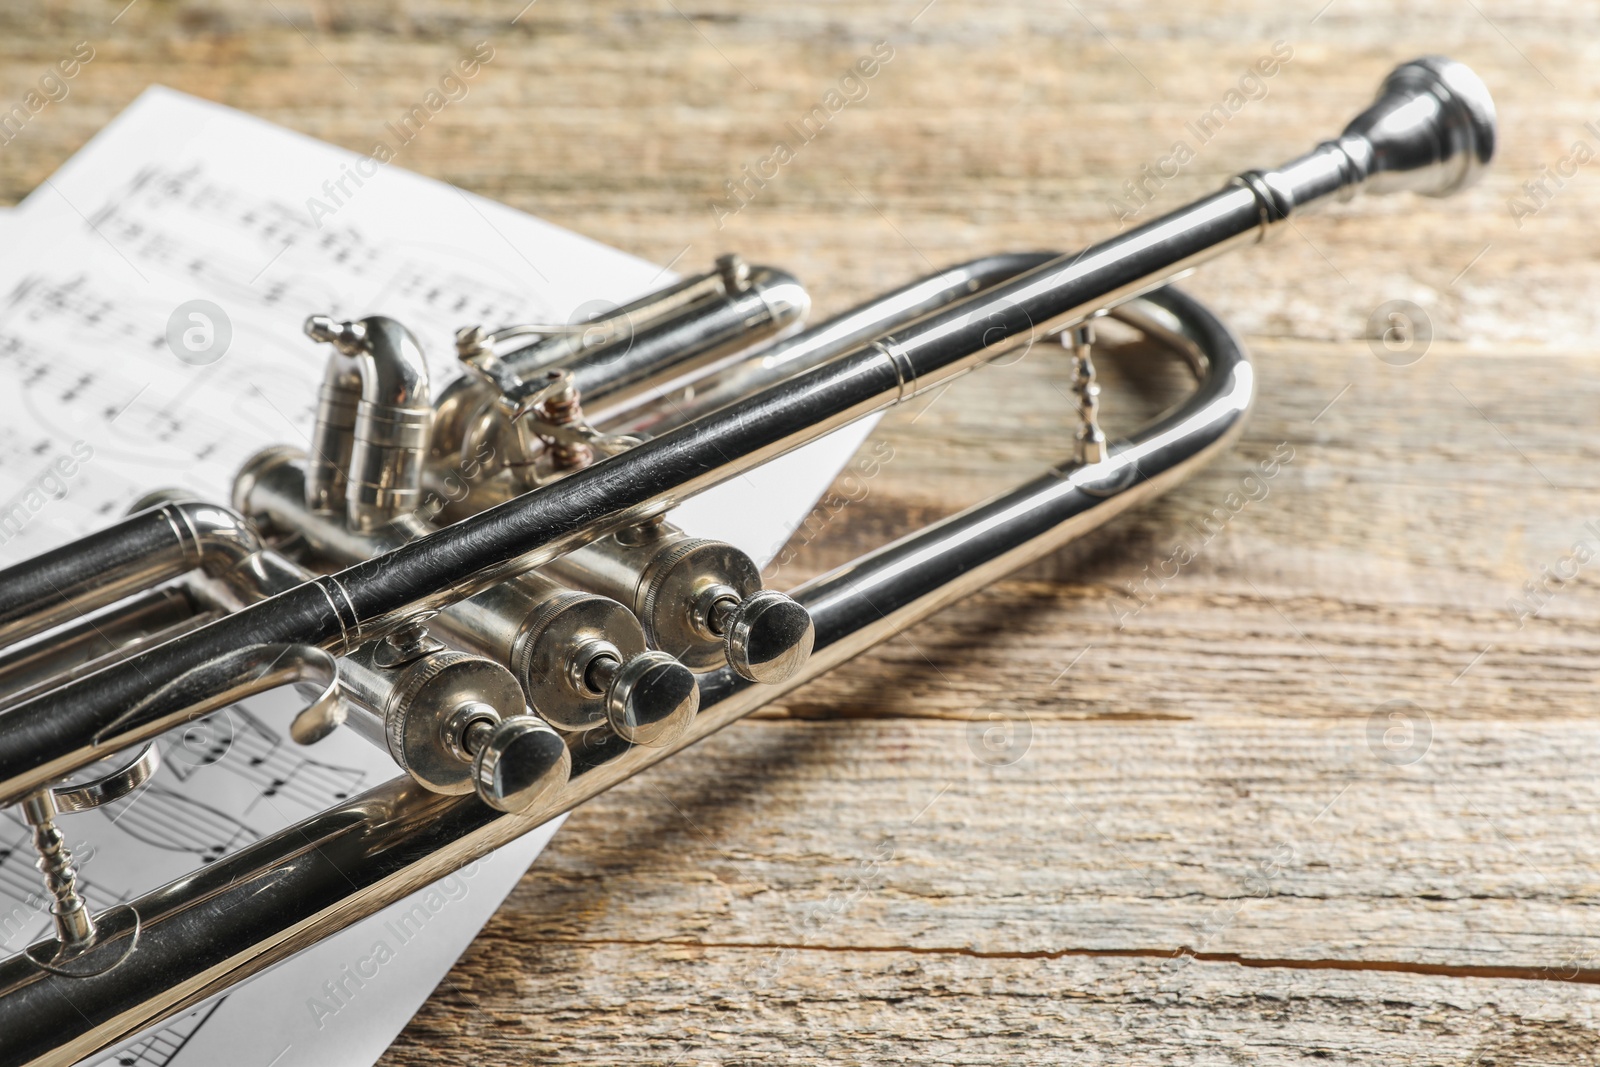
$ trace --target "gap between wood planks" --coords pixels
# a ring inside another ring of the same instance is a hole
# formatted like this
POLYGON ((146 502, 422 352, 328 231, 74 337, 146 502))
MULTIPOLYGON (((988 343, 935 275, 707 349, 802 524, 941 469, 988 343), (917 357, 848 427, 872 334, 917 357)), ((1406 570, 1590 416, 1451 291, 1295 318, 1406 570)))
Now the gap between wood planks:
MULTIPOLYGON (((1251 957, 1229 952, 1197 952, 1186 946, 1170 949, 1065 949, 1022 951, 987 951, 955 946, 936 947, 829 945, 776 942, 725 942, 595 938, 587 939, 542 939, 530 943, 577 948, 604 946, 647 948, 693 948, 713 950, 792 951, 968 957, 978 959, 1024 960, 1055 960, 1072 957, 1146 959, 1191 959, 1198 962, 1235 964, 1242 967, 1396 973, 1459 978, 1482 978, 1600 985, 1600 969, 1454 965, 1382 960, 1306 959, 1251 957)), ((479 940, 496 939, 494 933, 486 931, 479 940)))

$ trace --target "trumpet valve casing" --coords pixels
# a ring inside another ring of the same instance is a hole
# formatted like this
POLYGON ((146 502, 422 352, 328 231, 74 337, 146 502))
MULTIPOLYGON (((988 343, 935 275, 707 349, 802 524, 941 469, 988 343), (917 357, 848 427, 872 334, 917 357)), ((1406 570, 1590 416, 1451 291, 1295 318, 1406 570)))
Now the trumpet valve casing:
POLYGON ((440 622, 454 638, 508 664, 538 713, 561 730, 580 732, 607 725, 626 741, 649 744, 665 743, 686 729, 698 706, 698 688, 691 672, 672 656, 648 650, 645 632, 637 618, 623 604, 602 595, 572 589, 531 571, 444 611, 440 622))
POLYGON ((391 638, 374 642, 355 651, 340 664, 340 677, 346 694, 366 715, 351 720, 364 735, 382 744, 401 768, 429 791, 446 794, 479 793, 481 799, 500 810, 521 810, 535 799, 563 785, 570 773, 570 755, 555 730, 525 713, 524 692, 508 669, 485 657, 447 649, 425 639, 408 646, 391 638), (515 728, 501 729, 511 720, 519 721, 515 728))
POLYGON ((667 522, 659 520, 627 528, 560 557, 550 565, 551 572, 571 583, 622 600, 637 614, 650 645, 677 658, 694 671, 710 671, 726 665, 748 680, 775 684, 793 675, 809 657, 815 637, 808 612, 786 595, 763 588, 759 569, 748 555, 726 542, 691 536, 667 522))

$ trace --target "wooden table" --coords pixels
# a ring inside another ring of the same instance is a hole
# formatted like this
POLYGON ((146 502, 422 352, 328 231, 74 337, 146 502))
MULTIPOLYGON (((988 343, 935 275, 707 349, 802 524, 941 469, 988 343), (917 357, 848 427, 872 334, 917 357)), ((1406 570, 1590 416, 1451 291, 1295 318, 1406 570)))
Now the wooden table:
MULTIPOLYGON (((383 1062, 387 1064, 922 1062, 1575 1064, 1600 1059, 1600 942, 1592 919, 1600 882, 1600 740, 1591 670, 1600 660, 1600 450, 1595 231, 1600 165, 1562 166, 1577 142, 1600 152, 1592 5, 1446 1, 1371 7, 1349 0, 1037 5, 916 0, 814 4, 472 2, 157 3, 27 3, 0 9, 0 100, 13 101, 80 38, 96 50, 68 96, 0 152, 0 198, 19 199, 151 81, 161 81, 359 150, 481 40, 495 53, 469 94, 408 147, 404 163, 638 254, 691 268, 728 249, 794 269, 828 314, 888 284, 991 249, 1076 246, 1117 229, 1111 201, 1186 140, 1195 155, 1150 189, 1146 218, 1335 133, 1397 60, 1442 51, 1472 63, 1497 94, 1504 132, 1501 158, 1483 185, 1455 201, 1370 200, 1332 210, 1188 282, 1246 336, 1261 369, 1259 408, 1237 448, 1164 497, 578 811, 383 1062), (1423 308, 1434 335, 1417 362, 1378 359, 1367 337, 1373 310, 1399 299, 1423 308), (821 134, 803 145, 790 131, 881 40, 892 52, 821 134), (1201 145, 1190 130, 1278 40, 1293 54, 1201 145), (728 217, 724 186, 786 139, 795 157, 728 217), (1574 172, 1535 196, 1521 187, 1547 167, 1574 172), (1231 515, 1208 540, 1190 522, 1220 506, 1231 515), (1016 760, 981 758, 994 729, 1016 760), (1180 541, 1195 558, 1170 575, 1180 541)), ((1039 353, 888 417, 868 448, 892 456, 847 505, 827 507, 780 581, 796 581, 1034 469, 1065 450, 1065 361, 1039 353)), ((1107 420, 1125 428, 1175 386, 1159 373, 1155 387, 1107 392, 1107 420)), ((1107 377, 1151 366, 1131 353, 1107 353, 1107 377)))

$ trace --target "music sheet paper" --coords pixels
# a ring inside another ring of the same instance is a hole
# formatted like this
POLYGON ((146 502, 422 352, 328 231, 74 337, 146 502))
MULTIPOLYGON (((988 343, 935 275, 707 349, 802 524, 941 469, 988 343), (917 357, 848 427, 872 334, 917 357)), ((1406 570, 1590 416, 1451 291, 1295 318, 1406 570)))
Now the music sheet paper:
MULTIPOLYGON (((157 87, 149 90, 13 211, 0 216, 0 562, 12 563, 114 521, 145 491, 166 485, 224 502, 239 463, 266 444, 306 444, 325 351, 300 333, 306 314, 394 315, 419 334, 440 387, 454 375, 451 338, 460 325, 572 320, 602 301, 620 303, 674 278, 668 271, 488 200, 400 169, 405 155, 363 177, 360 157, 220 106, 157 87), (213 362, 178 357, 188 338, 213 346, 225 327, 227 346, 213 362), (208 301, 222 317, 191 318, 192 301, 208 301)), ((214 1000, 87 1062, 132 1065, 301 1067, 374 1063, 553 835, 559 820, 214 1000)), ((309 749, 290 744, 284 733, 292 697, 271 693, 163 740, 164 767, 146 788, 106 809, 63 819, 93 906, 100 908, 155 887, 396 773, 389 759, 345 730, 309 749)), ((860 423, 698 498, 676 516, 686 527, 727 539, 765 563, 795 529, 871 428, 860 423)), ((0 951, 16 951, 49 926, 22 822, 9 810, 0 817, 0 951)), ((689 249, 697 266, 723 249, 689 249)))

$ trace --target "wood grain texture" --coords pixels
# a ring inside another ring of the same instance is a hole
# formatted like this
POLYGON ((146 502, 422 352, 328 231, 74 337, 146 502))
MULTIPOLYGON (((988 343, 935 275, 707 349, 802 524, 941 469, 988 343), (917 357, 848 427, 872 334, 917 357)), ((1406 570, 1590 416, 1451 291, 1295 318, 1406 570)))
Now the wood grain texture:
MULTIPOLYGON (((80 38, 97 50, 70 92, 0 150, 0 199, 22 197, 147 84, 158 80, 359 150, 480 39, 496 50, 480 79, 402 154, 400 162, 657 261, 695 265, 726 249, 789 267, 809 283, 822 314, 928 269, 992 249, 1077 246, 1116 230, 1111 202, 1280 40, 1294 55, 1138 216, 1177 206, 1245 167, 1275 163, 1338 129, 1397 60, 1435 51, 1469 61, 1493 87, 1503 122, 1499 161, 1481 186, 1449 203, 1398 198, 1341 205, 1187 282, 1246 336, 1262 374, 1257 412, 1239 446, 1170 495, 937 617, 576 813, 383 1063, 1040 1062, 1570 1064, 1600 1061, 1594 904, 1600 888, 1600 728, 1594 713, 1600 606, 1590 562, 1524 615, 1514 603, 1600 521, 1597 451, 1600 161, 1575 170, 1519 221, 1511 209, 1580 142, 1600 151, 1600 16, 1578 2, 994 3, 958 0, 742 5, 723 2, 160 2, 26 3, 0 9, 0 100, 15 99, 80 38), (720 228, 711 205, 880 40, 895 51, 868 89, 720 228), (1397 367, 1374 358, 1368 317, 1391 299, 1423 307, 1435 337, 1420 362, 1397 367), (1255 497, 1209 538, 1190 524, 1242 490, 1255 497), (1193 563, 1160 577, 1179 542, 1195 549, 1193 563), (1252 472, 1290 450, 1270 480, 1252 472)), ((1065 450, 1065 367, 1042 349, 889 416, 870 446, 892 456, 865 486, 841 484, 779 575, 787 585, 1011 481, 1065 450)), ((1107 420, 1126 428, 1181 384, 1134 345, 1107 353, 1107 420)))

